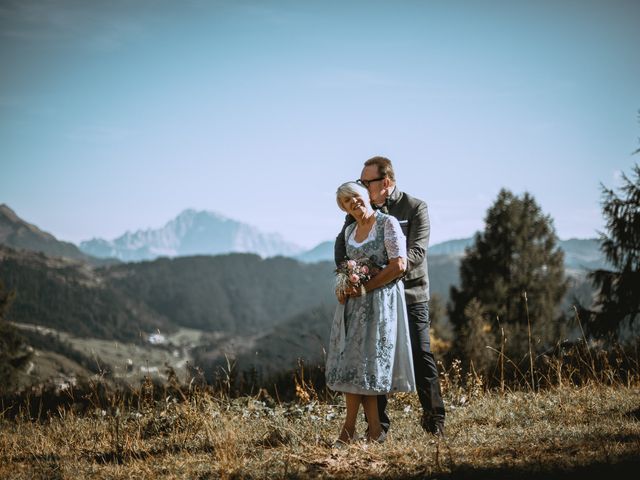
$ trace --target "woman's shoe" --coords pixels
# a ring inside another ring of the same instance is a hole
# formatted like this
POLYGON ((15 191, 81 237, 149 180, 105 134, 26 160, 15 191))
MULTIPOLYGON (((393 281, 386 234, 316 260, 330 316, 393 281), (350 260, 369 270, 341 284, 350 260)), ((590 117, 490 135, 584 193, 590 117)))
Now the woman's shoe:
POLYGON ((372 437, 367 436, 367 438, 369 442, 382 443, 386 440, 387 433, 383 430, 382 430, 379 436, 375 439, 371 438, 372 437))
POLYGON ((359 436, 358 436, 357 432, 347 441, 342 440, 339 438, 333 442, 332 448, 341 449, 349 448, 348 447, 349 445, 356 442, 360 440, 359 436))
POLYGON ((333 442, 332 447, 334 449, 344 449, 348 448, 349 444, 339 439, 338 439, 333 442))

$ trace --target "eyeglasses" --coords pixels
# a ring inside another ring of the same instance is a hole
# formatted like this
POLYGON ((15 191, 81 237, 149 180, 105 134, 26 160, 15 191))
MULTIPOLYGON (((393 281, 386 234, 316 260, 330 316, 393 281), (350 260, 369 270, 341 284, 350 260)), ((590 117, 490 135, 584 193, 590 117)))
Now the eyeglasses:
POLYGON ((356 183, 361 185, 368 189, 371 183, 378 181, 384 180, 386 177, 382 176, 384 177, 374 178, 376 179, 366 180, 360 179, 356 180, 356 183))

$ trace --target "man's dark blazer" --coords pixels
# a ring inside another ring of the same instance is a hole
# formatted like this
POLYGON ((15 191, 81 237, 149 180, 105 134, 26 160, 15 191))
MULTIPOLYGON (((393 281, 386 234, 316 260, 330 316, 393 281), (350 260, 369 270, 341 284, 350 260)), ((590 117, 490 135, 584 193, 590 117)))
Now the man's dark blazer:
MULTIPOLYGON (((404 278, 405 296, 408 305, 429 300, 429 285, 427 261, 427 253, 430 231, 430 224, 427 206, 425 202, 400 191, 396 186, 394 190, 385 203, 388 213, 398 220, 407 239, 407 270, 404 278)), ((356 220, 351 216, 347 214, 342 230, 336 239, 334 250, 334 258, 337 265, 343 261, 346 257, 345 228, 356 220)))

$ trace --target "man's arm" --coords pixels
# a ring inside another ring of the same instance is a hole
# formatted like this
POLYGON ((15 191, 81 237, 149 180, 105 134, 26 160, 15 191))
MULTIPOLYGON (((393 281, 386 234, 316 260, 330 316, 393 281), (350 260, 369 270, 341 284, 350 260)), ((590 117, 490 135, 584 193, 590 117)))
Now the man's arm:
POLYGON ((388 265, 372 278, 364 285, 366 293, 368 292, 381 287, 394 280, 397 278, 402 277, 406 269, 406 259, 403 257, 398 257, 390 259, 388 265))
POLYGON ((408 262, 407 269, 408 274, 413 269, 421 265, 426 258, 430 232, 430 224, 427 206, 425 202, 420 202, 413 216, 409 219, 411 225, 407 241, 407 258, 408 262))
POLYGON ((355 221, 355 220, 351 215, 347 215, 343 226, 341 231, 336 238, 334 246, 334 259, 336 266, 337 266, 345 260, 346 256, 346 252, 345 233, 346 227, 355 221))

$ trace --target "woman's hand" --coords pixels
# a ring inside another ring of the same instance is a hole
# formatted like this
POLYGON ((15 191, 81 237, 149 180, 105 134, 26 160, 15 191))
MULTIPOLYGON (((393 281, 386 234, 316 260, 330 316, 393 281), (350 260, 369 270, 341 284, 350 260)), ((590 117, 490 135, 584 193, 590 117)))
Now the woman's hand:
POLYGON ((336 295, 340 304, 344 304, 349 297, 357 297, 362 295, 362 289, 359 287, 351 287, 344 291, 336 291, 336 295))

